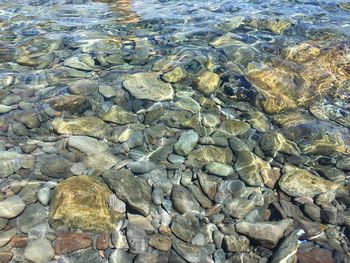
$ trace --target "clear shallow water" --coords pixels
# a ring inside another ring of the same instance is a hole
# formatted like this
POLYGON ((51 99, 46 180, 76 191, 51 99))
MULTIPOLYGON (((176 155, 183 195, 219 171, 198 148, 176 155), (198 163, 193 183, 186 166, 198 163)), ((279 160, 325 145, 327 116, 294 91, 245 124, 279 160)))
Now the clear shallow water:
MULTIPOLYGON (((0 1, 0 183, 4 198, 12 194, 13 181, 28 180, 54 189, 55 185, 70 176, 77 180, 68 190, 82 192, 82 196, 97 192, 96 200, 102 200, 102 209, 106 204, 105 199, 97 194, 111 188, 125 202, 127 212, 151 216, 156 224, 172 221, 177 213, 204 226, 212 220, 218 227, 244 220, 255 223, 277 221, 289 224, 285 217, 293 218, 306 233, 301 239, 313 247, 313 242, 341 258, 349 253, 346 243, 349 237, 349 221, 335 222, 328 218, 316 219, 303 209, 306 202, 318 198, 316 209, 334 209, 344 218, 348 218, 348 200, 350 161, 350 3, 346 1, 262 1, 174 1, 138 0, 94 1, 83 0, 61 1, 0 1), (153 191, 156 201, 147 194, 133 204, 128 197, 139 194, 121 182, 113 183, 119 172, 137 175, 130 184, 149 193, 153 191), (104 187, 100 188, 90 182, 91 192, 80 175, 99 176, 103 175, 104 187), (317 239, 325 227, 318 222, 329 225, 325 239, 317 239), (308 219, 299 221, 295 208, 308 219), (333 196, 334 188, 340 190, 335 202, 333 196), (270 203, 276 200, 282 204, 282 208, 270 203), (296 176, 289 181, 280 179, 296 176), (252 208, 255 214, 246 215, 252 208), (324 208, 322 201, 332 208, 324 208), (218 215, 213 220, 211 213, 218 215)), ((39 201, 57 217, 52 220, 69 222, 70 226, 87 230, 105 230, 111 219, 96 208, 85 221, 88 227, 80 224, 64 199, 58 202, 53 195, 51 204, 39 201), (102 214, 105 224, 93 217, 102 214)), ((154 254, 169 258, 171 249, 190 262, 212 262, 211 244, 200 245, 200 254, 187 239, 185 244, 177 243, 166 253, 153 250, 154 254), (187 259, 199 254, 205 257, 192 261, 187 259)), ((253 258, 270 259, 277 250, 277 242, 272 248, 262 241, 263 248, 255 246, 253 258)), ((248 253, 232 253, 225 248, 224 256, 219 250, 217 257, 249 258, 248 253)), ((171 228, 170 235, 186 240, 171 228)), ((125 205, 118 209, 125 218, 125 205)), ((251 234, 242 230, 240 234, 251 238, 251 234)), ((128 253, 128 257, 134 259, 138 253, 128 253)), ((110 206, 121 204, 112 199, 110 206)), ((241 237, 242 245, 250 241, 241 237)), ((199 239, 193 242, 210 242, 199 239)), ((264 233, 251 239, 259 239, 264 233)), ((29 192, 38 191, 28 187, 29 192)), ((154 232, 162 231, 155 227, 154 232)))

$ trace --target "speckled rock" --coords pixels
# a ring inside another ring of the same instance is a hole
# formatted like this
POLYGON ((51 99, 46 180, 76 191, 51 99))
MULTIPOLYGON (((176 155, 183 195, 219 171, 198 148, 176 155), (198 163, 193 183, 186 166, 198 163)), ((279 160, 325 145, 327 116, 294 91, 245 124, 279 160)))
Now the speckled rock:
POLYGON ((54 191, 50 208, 50 217, 52 223, 61 222, 73 228, 79 228, 85 230, 101 231, 110 230, 113 226, 116 219, 108 206, 107 201, 109 197, 113 194, 106 185, 93 177, 85 176, 76 176, 65 180, 57 185, 54 191))

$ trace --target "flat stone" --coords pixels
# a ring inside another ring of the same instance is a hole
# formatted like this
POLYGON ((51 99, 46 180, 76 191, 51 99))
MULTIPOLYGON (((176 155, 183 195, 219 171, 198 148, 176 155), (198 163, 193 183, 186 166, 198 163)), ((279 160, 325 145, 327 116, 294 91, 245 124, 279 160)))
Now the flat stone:
POLYGON ((46 263, 50 261, 54 256, 55 252, 51 244, 51 242, 45 239, 37 239, 39 240, 34 240, 30 241, 24 251, 24 257, 34 263, 46 263))
POLYGON ((205 257, 204 252, 204 250, 202 246, 195 245, 188 243, 186 243, 178 239, 174 238, 172 242, 173 242, 173 247, 176 252, 183 258, 188 262, 193 263, 197 263, 201 262, 202 258, 205 257))
POLYGON ((188 130, 190 131, 186 131, 182 132, 177 143, 174 146, 175 153, 182 156, 186 156, 192 152, 192 151, 195 147, 196 146, 199 139, 199 135, 194 131, 192 130, 188 130))
POLYGON ((198 219, 195 218, 178 215, 176 215, 173 219, 171 225, 171 229, 172 233, 182 240, 188 242, 189 242, 200 232, 201 228, 198 219))
POLYGON ((70 136, 68 140, 68 146, 73 149, 75 149, 89 156, 91 155, 98 154, 98 153, 106 151, 108 149, 108 145, 105 141, 101 140, 97 140, 97 139, 86 136, 70 136))
POLYGON ((74 228, 79 228, 84 230, 103 231, 110 230, 114 225, 116 219, 109 207, 107 202, 112 193, 106 185, 93 177, 85 176, 76 176, 65 180, 57 185, 54 190, 50 208, 50 216, 52 223, 60 222, 74 228))
POLYGON ((209 95, 213 93, 219 88, 220 76, 214 72, 206 71, 199 76, 198 77, 196 84, 196 88, 205 95, 209 95))
POLYGON ((27 204, 35 203, 37 200, 37 193, 40 186, 41 185, 40 182, 37 182, 33 181, 35 182, 30 182, 24 186, 18 194, 19 197, 27 204))
POLYGON ((0 248, 8 244, 12 238, 13 237, 17 234, 17 230, 16 228, 12 228, 12 229, 5 231, 0 231, 0 248))
POLYGON ((34 203, 27 206, 27 207, 17 220, 17 224, 18 228, 21 232, 28 233, 29 230, 34 227, 42 223, 47 222, 48 218, 48 213, 47 208, 42 205, 38 203, 34 203))
POLYGON ((255 208, 255 203, 253 200, 242 198, 235 198, 229 201, 225 204, 225 208, 228 214, 233 217, 236 218, 240 219, 245 217, 249 212, 255 208))
POLYGON ((331 191, 338 192, 343 194, 347 192, 345 188, 340 184, 329 181, 315 175, 314 175, 307 171, 296 167, 291 165, 285 165, 283 169, 283 175, 279 181, 279 185, 282 190, 289 195, 294 197, 309 196, 313 197, 321 193, 331 191))
POLYGON ((151 194, 151 188, 144 179, 135 177, 127 170, 119 170, 117 171, 109 171, 105 172, 102 176, 105 181, 109 186, 115 193, 118 198, 127 203, 128 206, 137 211, 146 217, 150 212, 151 194), (137 191, 134 190, 137 189, 137 191))
POLYGON ((108 261, 108 260, 102 257, 98 250, 88 250, 79 256, 78 259, 75 260, 74 263, 107 263, 108 261))
POLYGON ((211 174, 223 177, 229 176, 235 173, 233 167, 225 164, 214 162, 210 162, 205 165, 205 168, 208 173, 211 174))
POLYGON ((128 222, 142 229, 148 234, 152 234, 154 231, 155 230, 151 223, 151 218, 142 216, 142 215, 127 213, 128 222))
POLYGON ((16 217, 25 209, 25 204, 21 198, 19 196, 15 195, 13 196, 8 198, 2 201, 0 201, 0 217, 4 218, 8 218, 8 219, 16 217))
POLYGON ((250 125, 242 121, 238 120, 227 120, 223 121, 220 127, 220 130, 224 131, 227 135, 232 136, 236 136, 245 132, 249 130, 250 129, 250 125))
POLYGON ((335 262, 333 261, 332 252, 328 250, 321 248, 316 248, 316 247, 309 249, 300 247, 298 250, 298 260, 302 263, 331 263, 335 262))
POLYGON ((195 212, 199 213, 200 211, 200 206, 198 202, 189 190, 180 185, 175 185, 172 190, 171 197, 172 203, 173 201, 173 207, 181 214, 189 212, 195 212))
POLYGON ((241 252, 248 251, 250 242, 249 239, 244 236, 241 236, 237 234, 233 235, 226 235, 223 240, 224 247, 230 252, 241 252))
POLYGON ((173 99, 174 92, 170 84, 164 82, 159 79, 159 74, 150 72, 148 73, 138 73, 126 76, 123 84, 125 88, 130 92, 132 96, 136 97, 138 99, 144 99, 154 101, 164 101, 173 99))
POLYGON ((175 106, 181 109, 187 110, 188 111, 194 114, 199 112, 201 108, 198 102, 193 99, 189 97, 181 97, 180 99, 175 102, 175 106))
POLYGON ((85 165, 87 168, 94 169, 101 172, 108 170, 117 164, 120 160, 117 156, 113 154, 108 151, 104 151, 106 152, 101 152, 97 154, 91 155, 86 158, 85 159, 85 165))
POLYGON ((121 250, 115 249, 117 250, 113 250, 109 258, 109 262, 112 263, 122 263, 120 262, 127 263, 133 263, 134 260, 132 256, 127 252, 123 250, 121 250))
POLYGON ((215 146, 202 146, 189 154, 187 162, 188 166, 201 169, 206 163, 215 162, 227 164, 229 165, 232 161, 232 152, 227 148, 223 148, 215 146))
POLYGON ((155 169, 156 168, 156 164, 148 159, 149 158, 144 158, 142 159, 134 162, 130 162, 127 164, 127 168, 129 168, 133 173, 138 174, 142 174, 147 173, 155 169))
POLYGON ((98 138, 106 138, 110 134, 111 130, 105 122, 99 118, 92 116, 87 116, 71 119, 55 118, 51 123, 51 124, 55 132, 60 134, 77 135, 84 135, 93 137, 98 138))
POLYGON ((59 234, 56 238, 55 247, 55 251, 57 255, 67 254, 78 250, 87 248, 91 246, 92 244, 92 239, 90 235, 89 234, 74 232, 64 232, 66 233, 59 234))
POLYGON ((271 169, 270 165, 268 162, 264 161, 252 152, 243 150, 237 153, 237 158, 236 162, 234 166, 240 177, 243 181, 249 185, 254 186, 263 186, 263 181, 261 176, 260 173, 263 169, 271 169))
POLYGON ((90 55, 86 54, 82 54, 82 55, 74 57, 71 57, 67 59, 63 62, 63 65, 69 67, 80 70, 84 70, 89 71, 93 70, 95 66, 95 63, 93 59, 90 55))
POLYGON ((152 247, 158 250, 163 251, 169 251, 171 247, 171 239, 168 237, 164 235, 160 234, 153 234, 148 241, 148 244, 152 247))
POLYGON ((31 109, 27 110, 23 110, 15 113, 13 117, 13 119, 18 121, 25 125, 27 127, 31 129, 34 128, 38 128, 40 125, 40 121, 38 117, 38 113, 33 110, 29 110, 31 109))
POLYGON ((162 78, 166 81, 168 82, 175 83, 180 81, 187 77, 187 73, 186 70, 181 67, 176 67, 176 68, 164 74, 162 78))
POLYGON ((128 224, 126 234, 127 239, 129 244, 130 249, 129 247, 131 253, 138 254, 146 251, 148 246, 148 237, 146 233, 140 228, 132 224, 128 224))
POLYGON ((69 90, 72 94, 80 95, 83 96, 87 96, 93 92, 97 90, 98 82, 94 80, 86 79, 82 79, 74 82, 70 85, 69 90))
POLYGON ((291 227, 293 223, 293 219, 285 219, 280 221, 274 222, 258 222, 252 223, 244 221, 239 222, 235 226, 237 232, 247 236, 252 239, 259 241, 262 245, 268 248, 272 248, 275 247, 283 236, 285 231, 291 227))
POLYGON ((127 111, 120 107, 116 105, 113 105, 107 112, 101 115, 101 119, 108 122, 112 122, 118 124, 126 124, 131 123, 138 122, 138 116, 135 114, 131 112, 127 111))
POLYGON ((46 206, 48 205, 51 198, 51 189, 48 187, 44 187, 42 188, 38 191, 37 196, 39 201, 42 205, 46 206))
POLYGON ((70 169, 71 165, 69 161, 66 159, 60 156, 56 155, 50 155, 46 157, 44 157, 44 161, 41 167, 40 168, 41 173, 49 177, 58 178, 66 178, 70 176, 71 174, 70 169))
POLYGON ((85 97, 86 96, 76 95, 62 95, 64 96, 60 96, 52 98, 46 101, 51 105, 51 107, 57 111, 67 111, 72 114, 79 113, 83 112, 83 111, 89 107, 89 105, 85 97))
POLYGON ((299 243, 298 245, 299 237, 306 232, 302 231, 304 230, 296 229, 280 242, 280 243, 277 250, 272 257, 271 263, 276 263, 287 262, 285 263, 292 262, 297 262, 297 254, 299 243))

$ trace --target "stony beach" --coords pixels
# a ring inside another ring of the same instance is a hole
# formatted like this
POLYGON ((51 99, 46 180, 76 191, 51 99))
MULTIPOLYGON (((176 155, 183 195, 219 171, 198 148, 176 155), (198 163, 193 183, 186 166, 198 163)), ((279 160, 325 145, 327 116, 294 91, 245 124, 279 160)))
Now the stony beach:
POLYGON ((37 263, 327 263, 350 263, 350 2, 344 1, 276 1, 167 1, 152 1, 29 0, 25 1, 0 1, 0 263, 30 262, 37 263))

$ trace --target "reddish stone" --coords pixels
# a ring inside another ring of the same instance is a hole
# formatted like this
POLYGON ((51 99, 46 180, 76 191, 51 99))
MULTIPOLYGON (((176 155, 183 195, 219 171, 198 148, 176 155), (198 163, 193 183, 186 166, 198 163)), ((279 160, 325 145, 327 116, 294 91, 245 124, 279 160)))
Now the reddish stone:
POLYGON ((100 234, 97 239, 96 242, 96 248, 100 250, 104 250, 108 248, 109 244, 109 233, 105 232, 105 233, 100 234))
POLYGON ((27 246, 27 244, 28 238, 25 236, 15 236, 11 239, 10 244, 13 247, 19 248, 23 248, 27 246))
POLYGON ((13 255, 11 252, 0 252, 0 263, 8 263, 11 259, 13 255))
POLYGON ((67 232, 62 234, 61 234, 56 238, 55 247, 56 254, 59 255, 70 253, 78 250, 87 248, 91 246, 92 244, 92 240, 90 235, 83 233, 71 232, 67 232))
POLYGON ((312 248, 311 250, 304 248, 299 248, 298 251, 298 259, 300 262, 301 263, 333 263, 332 253, 329 251, 325 249, 319 248, 312 248))

